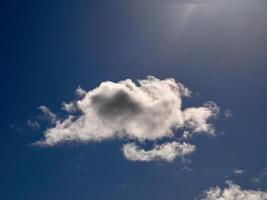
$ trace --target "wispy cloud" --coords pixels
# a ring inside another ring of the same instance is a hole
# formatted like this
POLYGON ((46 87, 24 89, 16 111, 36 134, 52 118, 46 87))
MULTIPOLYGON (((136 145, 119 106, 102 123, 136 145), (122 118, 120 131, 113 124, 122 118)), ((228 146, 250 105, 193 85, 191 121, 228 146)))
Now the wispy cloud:
POLYGON ((40 127, 40 125, 37 121, 27 120, 27 126, 33 130, 38 130, 40 127))
POLYGON ((234 116, 233 112, 229 109, 227 109, 224 113, 224 117, 225 119, 232 118, 234 116))
POLYGON ((267 167, 265 167, 257 176, 252 179, 254 182, 258 183, 265 179, 266 181, 267 175, 267 167))
POLYGON ((57 118, 56 114, 52 113, 54 112, 51 112, 49 108, 43 105, 39 107, 39 110, 43 113, 43 117, 48 120, 53 124, 55 124, 57 120, 57 118))

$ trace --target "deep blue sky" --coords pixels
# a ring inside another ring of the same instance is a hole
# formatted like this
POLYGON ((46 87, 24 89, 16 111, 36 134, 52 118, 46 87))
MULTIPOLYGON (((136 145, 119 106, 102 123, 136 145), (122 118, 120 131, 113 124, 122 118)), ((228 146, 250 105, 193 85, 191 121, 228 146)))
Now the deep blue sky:
POLYGON ((267 163, 266 103, 267 97, 267 2, 263 0, 204 1, 199 3, 175 0, 169 1, 157 0, 69 1, 49 0, 45 1, 27 0, 2 0, 0 4, 0 102, 1 116, 0 125, 0 199, 16 200, 97 199, 174 199, 191 200, 208 187, 224 184, 225 180, 229 179, 245 188, 267 189, 267 177, 262 176, 258 183, 251 180, 260 176, 267 163), (162 162, 141 163, 128 161, 123 158, 120 148, 120 141, 109 141, 101 143, 78 145, 63 145, 52 148, 40 148, 29 145, 42 137, 42 130, 32 132, 26 125, 27 119, 35 119, 38 115, 37 106, 46 105, 54 111, 59 111, 61 102, 73 99, 73 92, 80 85, 89 91, 105 80, 117 81, 129 78, 134 80, 145 77, 150 74, 162 79, 172 77, 186 85, 195 93, 194 98, 188 100, 184 103, 201 105, 208 100, 215 101, 224 110, 231 109, 234 114, 233 118, 226 120, 221 116, 215 123, 218 137, 199 137, 192 139, 198 150, 189 158, 193 161, 189 166, 194 171, 189 173, 183 170, 184 165, 178 160, 172 163, 162 162), (238 167, 246 172, 238 177, 231 172, 238 167))

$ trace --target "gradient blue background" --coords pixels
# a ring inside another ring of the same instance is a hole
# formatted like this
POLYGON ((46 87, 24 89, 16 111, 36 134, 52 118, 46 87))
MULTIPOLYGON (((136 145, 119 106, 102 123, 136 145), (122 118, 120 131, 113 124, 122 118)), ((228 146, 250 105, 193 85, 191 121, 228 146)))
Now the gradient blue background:
POLYGON ((174 199, 189 200, 195 198, 204 190, 216 185, 224 185, 225 180, 229 179, 245 188, 258 189, 267 189, 267 176, 261 176, 260 181, 255 183, 252 179, 260 176, 267 163, 266 105, 267 99, 267 2, 263 0, 203 1, 163 1, 135 0, 91 1, 49 0, 45 1, 27 0, 2 0, 0 4, 0 109, 1 116, 0 125, 0 200, 43 200, 134 199, 174 199), (193 171, 188 173, 179 159, 172 163, 160 162, 141 163, 128 161, 123 158, 120 148, 121 141, 108 141, 101 143, 77 145, 63 145, 52 148, 40 148, 29 145, 42 137, 43 125, 41 130, 34 132, 27 128, 26 121, 38 116, 37 106, 46 105, 53 111, 60 112, 60 102, 72 100, 74 90, 80 85, 89 91, 105 80, 117 81, 129 78, 134 80, 144 78, 150 74, 162 79, 172 77, 181 82, 195 92, 192 99, 185 99, 185 105, 200 105, 209 100, 215 101, 223 110, 230 109, 235 113, 233 118, 226 120, 221 116, 215 123, 218 136, 214 138, 204 136, 194 138, 191 142, 197 145, 197 151, 190 157, 192 162, 189 166, 193 171), (242 176, 236 176, 232 172, 236 167, 246 171, 242 176), (191 14, 184 12, 193 7, 191 14))

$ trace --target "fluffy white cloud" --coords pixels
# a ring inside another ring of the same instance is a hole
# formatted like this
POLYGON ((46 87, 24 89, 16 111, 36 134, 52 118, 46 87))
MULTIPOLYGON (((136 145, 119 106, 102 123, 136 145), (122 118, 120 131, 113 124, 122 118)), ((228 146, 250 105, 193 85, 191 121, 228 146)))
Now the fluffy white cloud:
POLYGON ((240 188, 241 187, 229 181, 227 181, 228 187, 222 189, 217 186, 218 187, 211 188, 207 191, 205 191, 202 198, 200 199, 205 200, 267 200, 267 191, 249 190, 247 190, 240 188))
POLYGON ((172 143, 165 143, 160 145, 156 145, 152 150, 146 150, 142 149, 134 143, 125 144, 122 149, 124 155, 126 159, 133 161, 144 161, 161 160, 172 161, 177 157, 183 157, 188 155, 195 151, 196 147, 193 145, 186 143, 170 142, 172 143))
MULTIPOLYGON (((219 108, 214 102, 209 102, 200 107, 194 107, 182 108, 182 98, 191 96, 191 91, 183 85, 170 78, 163 80, 150 76, 147 79, 139 80, 137 84, 129 79, 115 83, 110 81, 102 82, 99 87, 87 92, 80 87, 77 88, 76 95, 81 99, 72 101, 69 103, 63 102, 63 108, 68 114, 64 119, 60 119, 45 106, 40 106, 39 109, 43 112, 44 116, 52 122, 53 127, 45 129, 43 140, 36 142, 36 144, 52 146, 64 142, 94 142, 114 138, 121 138, 133 140, 137 142, 156 141, 164 137, 172 138, 178 129, 185 133, 178 140, 190 139, 195 134, 214 134, 214 128, 209 119, 215 118, 219 112, 219 108)), ((195 151, 196 146, 183 142, 183 143, 172 141, 172 142, 156 145, 150 150, 146 150, 142 149, 134 143, 129 143, 123 146, 123 153, 126 158, 133 161, 142 161, 161 160, 172 161, 178 157, 183 158, 195 151)))
MULTIPOLYGON (((70 104, 64 104, 66 110, 72 109, 73 105, 81 112, 81 116, 75 116, 69 115, 65 120, 55 120, 56 116, 51 113, 47 107, 41 106, 40 108, 52 121, 56 121, 55 126, 46 130, 44 134, 44 140, 38 143, 48 145, 54 145, 61 142, 72 141, 79 141, 84 142, 101 140, 115 137, 119 137, 135 139, 139 141, 154 140, 164 137, 172 137, 177 129, 187 129, 193 133, 204 133, 213 134, 214 130, 213 126, 209 123, 209 119, 216 116, 219 110, 215 103, 210 102, 201 107, 192 107, 182 110, 182 96, 190 96, 190 90, 180 83, 178 83, 173 79, 160 80, 150 75, 147 79, 138 81, 138 85, 129 79, 116 83, 108 81, 100 84, 100 86, 86 93, 82 100, 74 101, 70 104)), ((78 88, 79 93, 84 90, 78 88)))

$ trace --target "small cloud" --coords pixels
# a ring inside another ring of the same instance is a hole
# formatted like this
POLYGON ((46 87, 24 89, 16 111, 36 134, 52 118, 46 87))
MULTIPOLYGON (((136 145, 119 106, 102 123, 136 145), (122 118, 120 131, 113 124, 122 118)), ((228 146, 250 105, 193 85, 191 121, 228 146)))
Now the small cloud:
POLYGON ((253 182, 258 183, 264 180, 266 180, 267 176, 267 167, 265 167, 257 176, 252 179, 253 182))
POLYGON ((34 131, 39 129, 40 128, 40 124, 39 123, 35 121, 27 120, 27 126, 33 130, 34 130, 34 131))
POLYGON ((256 183, 259 183, 260 181, 260 179, 258 178, 253 178, 252 181, 256 183))
POLYGON ((240 186, 235 184, 230 181, 226 181, 227 187, 223 188, 218 187, 218 186, 210 188, 209 190, 203 192, 200 197, 201 200, 266 200, 267 198, 267 191, 253 190, 246 189, 242 189, 240 186))
POLYGON ((51 124, 55 124, 57 119, 56 113, 55 115, 53 112, 51 112, 49 108, 43 105, 39 107, 39 110, 43 113, 43 117, 51 122, 51 124))
POLYGON ((21 133, 22 132, 22 128, 18 127, 14 124, 10 124, 8 127, 12 130, 17 131, 15 132, 21 133))
POLYGON ((245 173, 245 171, 241 169, 234 169, 233 172, 235 175, 240 175, 245 173))
POLYGON ((160 160, 164 160, 169 162, 173 161, 176 157, 183 157, 190 154, 195 151, 196 147, 193 145, 186 143, 182 143, 173 142, 169 143, 165 143, 160 145, 156 145, 153 149, 149 150, 146 150, 142 149, 134 143, 131 143, 124 145, 122 150, 124 155, 126 159, 133 161, 145 161, 160 160))
POLYGON ((86 94, 87 93, 86 90, 82 89, 79 85, 75 92, 76 96, 80 98, 83 98, 86 94))
POLYGON ((184 168, 183 166, 183 170, 187 173, 191 173, 195 171, 191 168, 187 166, 185 166, 184 168))
POLYGON ((63 102, 62 105, 62 110, 63 110, 69 113, 73 113, 77 111, 77 107, 75 102, 71 102, 69 103, 63 102))
POLYGON ((233 112, 229 109, 225 111, 224 114, 224 118, 227 119, 232 118, 234 116, 233 112))
POLYGON ((184 131, 182 137, 178 140, 187 140, 192 138, 194 134, 189 131, 184 131))

